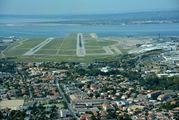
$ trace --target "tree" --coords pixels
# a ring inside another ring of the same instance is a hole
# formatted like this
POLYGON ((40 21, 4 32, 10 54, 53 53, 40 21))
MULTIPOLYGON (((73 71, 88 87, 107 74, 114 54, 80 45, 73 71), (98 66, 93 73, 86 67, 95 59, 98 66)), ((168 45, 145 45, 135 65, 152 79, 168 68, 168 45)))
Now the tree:
POLYGON ((81 88, 86 84, 78 84, 78 87, 81 88))
POLYGON ((101 107, 99 106, 96 107, 100 110, 101 110, 101 107))
POLYGON ((101 96, 100 95, 99 93, 95 93, 95 96, 96 98, 101 96))
POLYGON ((55 71, 54 75, 58 75, 57 71, 56 73, 55 71))
POLYGON ((91 94, 90 92, 89 97, 92 98, 93 96, 92 92, 91 94))
POLYGON ((93 120, 97 120, 95 116, 93 115, 95 114, 92 114, 91 119, 93 120))
POLYGON ((5 97, 9 100, 11 100, 11 99, 7 93, 7 97, 5 97))

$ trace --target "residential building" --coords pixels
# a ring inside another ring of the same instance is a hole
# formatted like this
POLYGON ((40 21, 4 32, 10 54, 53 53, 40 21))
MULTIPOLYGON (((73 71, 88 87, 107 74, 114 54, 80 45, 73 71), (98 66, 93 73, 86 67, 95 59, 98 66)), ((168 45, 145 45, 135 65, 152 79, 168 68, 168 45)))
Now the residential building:
POLYGON ((166 100, 169 96, 167 94, 163 94, 159 96, 158 97, 157 99, 161 101, 166 100))
POLYGON ((147 94, 148 98, 151 98, 156 97, 161 94, 161 90, 157 90, 159 91, 155 91, 147 94))
POLYGON ((114 108, 110 105, 106 103, 102 103, 104 104, 102 105, 104 110, 106 110, 104 111, 110 110, 114 108))

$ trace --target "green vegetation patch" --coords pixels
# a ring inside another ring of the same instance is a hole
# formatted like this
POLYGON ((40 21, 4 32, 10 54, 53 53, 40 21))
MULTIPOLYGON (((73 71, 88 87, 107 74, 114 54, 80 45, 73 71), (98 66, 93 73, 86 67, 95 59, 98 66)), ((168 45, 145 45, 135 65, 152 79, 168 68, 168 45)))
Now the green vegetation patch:
POLYGON ((12 43, 0 43, 1 45, 5 46, 9 46, 10 44, 14 44, 12 43))
POLYGON ((39 50, 36 52, 34 53, 37 54, 56 54, 57 50, 41 50, 43 49, 39 50))
POLYGON ((47 39, 48 38, 32 38, 28 39, 29 40, 22 42, 24 43, 16 48, 32 48, 36 46, 47 39))
POLYGON ((82 36, 83 34, 83 39, 90 38, 92 38, 90 34, 91 33, 83 33, 82 36))
POLYGON ((4 47, 0 47, 0 49, 1 51, 7 48, 7 46, 2 46, 4 47))
POLYGON ((124 54, 128 54, 128 51, 132 49, 125 49, 119 46, 116 47, 124 54))
POLYGON ((88 46, 99 46, 96 39, 93 39, 89 40, 84 40, 85 47, 88 46))
POLYGON ((117 52, 113 49, 110 50, 114 53, 115 53, 117 52))
POLYGON ((106 51, 102 49, 98 50, 86 50, 86 53, 106 53, 106 51))
POLYGON ((20 44, 19 42, 15 42, 9 47, 12 48, 20 44))
POLYGON ((3 53, 5 54, 5 55, 9 57, 12 56, 10 57, 14 56, 18 57, 22 55, 31 49, 9 49, 3 53))
POLYGON ((77 39, 73 38, 66 38, 63 44, 62 43, 62 47, 59 49, 64 49, 62 50, 67 49, 76 49, 77 43, 77 39))
POLYGON ((57 62, 61 61, 76 62, 87 62, 94 63, 95 61, 95 59, 102 59, 107 57, 111 58, 111 55, 87 55, 84 57, 79 57, 75 55, 75 56, 70 55, 68 56, 62 56, 58 55, 60 56, 45 54, 47 55, 42 55, 36 54, 35 56, 31 57, 19 57, 14 59, 10 59, 16 62, 21 62, 25 61, 23 62, 27 61, 36 62, 48 61, 57 62))
POLYGON ((59 54, 63 54, 74 55, 76 54, 76 51, 69 51, 61 50, 57 53, 59 54))
POLYGON ((106 41, 98 41, 98 44, 101 46, 106 46, 113 45, 119 43, 116 41, 108 41, 104 40, 106 41))
POLYGON ((77 38, 77 34, 75 33, 69 33, 67 36, 67 38, 77 38))
POLYGON ((100 47, 94 46, 95 47, 91 46, 85 46, 85 49, 102 49, 104 47, 100 47))
POLYGON ((65 38, 56 38, 52 40, 51 41, 41 48, 42 49, 57 49, 62 43, 65 38))

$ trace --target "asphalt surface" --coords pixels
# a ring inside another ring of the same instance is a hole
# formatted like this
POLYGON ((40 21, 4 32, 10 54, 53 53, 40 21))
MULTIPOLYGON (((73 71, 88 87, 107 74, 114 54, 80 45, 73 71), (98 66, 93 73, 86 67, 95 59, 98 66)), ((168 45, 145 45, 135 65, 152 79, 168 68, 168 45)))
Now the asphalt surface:
POLYGON ((59 92, 67 106, 67 108, 70 113, 73 117, 73 118, 77 118, 75 119, 78 120, 78 118, 74 112, 72 107, 71 106, 67 101, 65 97, 63 92, 61 90, 59 86, 58 80, 54 75, 55 79, 55 82, 59 91, 59 92))
POLYGON ((24 54, 22 55, 32 55, 41 48, 55 38, 49 38, 47 39, 33 48, 28 51, 24 54))
POLYGON ((83 39, 82 33, 78 33, 77 36, 77 56, 85 56, 86 52, 85 54, 85 49, 83 39))

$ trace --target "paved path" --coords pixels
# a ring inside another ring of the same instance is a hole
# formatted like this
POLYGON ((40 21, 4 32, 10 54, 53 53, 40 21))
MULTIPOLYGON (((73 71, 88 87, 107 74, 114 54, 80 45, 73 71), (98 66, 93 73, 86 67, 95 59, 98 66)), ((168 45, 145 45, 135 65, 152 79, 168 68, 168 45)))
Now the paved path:
POLYGON ((22 55, 32 55, 41 48, 55 38, 49 38, 47 39, 38 45, 28 51, 24 54, 22 55))
POLYGON ((85 50, 84 43, 82 33, 78 33, 77 36, 77 53, 76 53, 78 57, 84 57, 86 53, 85 54, 85 50))
POLYGON ((106 52, 106 54, 114 54, 109 47, 103 47, 103 48, 106 52))
POLYGON ((20 44, 13 47, 12 49, 16 49, 15 48, 22 45, 24 41, 29 40, 27 39, 24 40, 19 42, 20 44))
POLYGON ((2 51, 1 52, 1 53, 3 57, 4 59, 6 55, 4 55, 4 53, 10 46, 11 48, 11 46, 13 43, 12 44, 2 51))
POLYGON ((112 46, 110 47, 116 51, 116 53, 121 54, 123 53, 115 46, 112 46))
POLYGON ((67 108, 72 116, 75 118, 77 119, 75 120, 78 120, 78 118, 75 113, 74 109, 72 107, 67 101, 64 95, 63 90, 62 92, 59 86, 58 80, 54 75, 55 79, 55 82, 60 94, 62 97, 67 106, 67 108))

